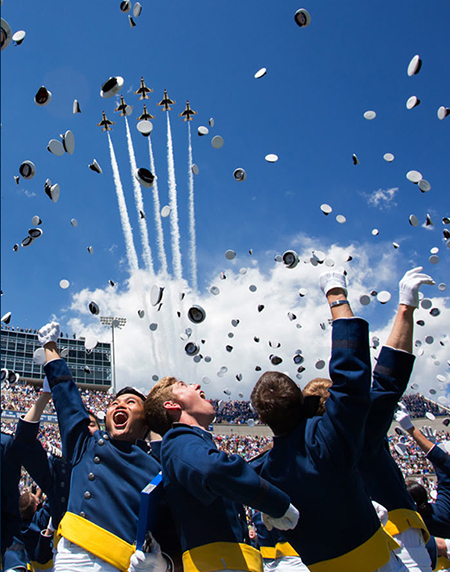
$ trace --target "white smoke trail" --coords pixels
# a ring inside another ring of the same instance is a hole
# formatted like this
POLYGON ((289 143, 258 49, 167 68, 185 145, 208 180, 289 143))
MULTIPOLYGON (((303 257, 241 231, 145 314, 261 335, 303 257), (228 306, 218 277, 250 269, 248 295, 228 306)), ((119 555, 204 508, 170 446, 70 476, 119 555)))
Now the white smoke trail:
POLYGON ((180 235, 178 221, 178 217, 177 196, 175 174, 173 148, 172 138, 169 115, 167 112, 167 141, 168 163, 169 204, 171 210, 170 215, 170 219, 172 243, 172 253, 174 277, 178 280, 182 278, 182 269, 180 245, 180 235))
POLYGON ((195 211, 194 206, 194 176, 192 168, 193 166, 191 133, 190 123, 188 120, 188 138, 189 142, 188 157, 189 196, 188 204, 189 214, 190 249, 191 269, 191 275, 192 287, 195 293, 197 290, 197 268, 196 245, 195 211))
POLYGON ((141 212, 144 213, 144 207, 141 187, 135 176, 136 166, 136 160, 127 117, 125 116, 126 131, 131 171, 131 176, 133 185, 135 202, 139 224, 143 253, 144 262, 151 275, 154 275, 154 271, 151 251, 149 243, 147 224, 146 219, 141 216, 141 212))
POLYGON ((120 175, 116 158, 110 134, 108 133, 108 138, 114 182, 115 184, 119 210, 125 242, 126 250, 131 274, 132 273, 138 270, 138 261, 133 239, 132 229, 130 224, 123 190, 120 178, 120 175))
POLYGON ((150 165, 151 171, 155 178, 152 188, 154 205, 154 212, 156 231, 156 241, 158 249, 158 255, 161 266, 161 272, 166 275, 167 271, 167 259, 164 246, 164 238, 162 225, 160 211, 161 211, 159 195, 157 183, 155 165, 151 140, 151 135, 148 138, 149 147, 150 165))

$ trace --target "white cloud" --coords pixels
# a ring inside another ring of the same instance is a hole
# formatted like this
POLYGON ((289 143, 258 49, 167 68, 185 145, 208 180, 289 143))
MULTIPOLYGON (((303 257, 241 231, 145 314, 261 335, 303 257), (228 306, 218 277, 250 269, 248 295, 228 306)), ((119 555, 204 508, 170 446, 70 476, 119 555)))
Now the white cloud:
POLYGON ((381 210, 386 210, 394 206, 396 206, 396 202, 394 201, 395 195, 399 188, 391 188, 389 189, 379 189, 370 193, 361 193, 367 200, 368 204, 372 206, 381 210))
POLYGON ((35 192, 24 189, 22 192, 24 193, 27 198, 31 198, 37 196, 35 192))
MULTIPOLYGON (((262 371, 273 369, 286 372, 294 379, 298 370, 292 359, 297 350, 303 350, 305 371, 300 386, 316 376, 328 376, 328 369, 317 370, 314 365, 319 358, 329 362, 331 332, 328 323, 330 314, 326 301, 318 286, 318 276, 328 268, 324 265, 314 266, 309 262, 313 248, 323 250, 338 265, 344 264, 349 274, 349 295, 355 314, 365 317, 374 328, 371 334, 379 337, 382 344, 386 341, 396 309, 396 291, 399 275, 398 256, 384 245, 367 249, 363 245, 327 246, 300 235, 291 241, 290 246, 298 249, 301 261, 295 269, 288 269, 281 263, 273 262, 275 253, 264 253, 247 268, 245 274, 240 273, 241 263, 238 258, 229 263, 225 281, 219 278, 220 268, 211 274, 206 291, 198 295, 193 294, 186 282, 158 276, 153 279, 141 270, 120 286, 92 291, 86 289, 73 294, 71 307, 65 311, 65 324, 79 335, 94 333, 103 340, 110 340, 110 332, 100 325, 97 317, 90 315, 88 305, 92 299, 100 306, 101 315, 127 317, 126 327, 116 331, 116 370, 118 388, 130 384, 148 391, 154 383, 152 376, 174 375, 188 382, 202 382, 209 397, 223 397, 224 389, 231 389, 231 399, 237 399, 240 392, 247 398, 260 373, 254 370, 259 365, 262 371), (359 305, 359 295, 391 288, 392 300, 383 306, 374 297, 369 307, 359 305), (193 329, 190 339, 200 345, 201 362, 197 363, 185 354, 184 347, 187 341, 180 338, 187 328, 193 329), (206 320, 197 326, 188 320, 187 311, 192 304, 200 304, 206 311, 206 320), (165 287, 160 311, 149 303, 153 284, 165 287), (278 355, 283 361, 277 368, 269 362, 270 353, 278 355), (221 290, 216 297, 208 290, 214 285, 221 290), (298 295, 299 288, 307 288, 308 294, 302 298, 298 295), (216 375, 224 365, 228 371, 222 378, 216 375), (298 318, 292 322, 286 315, 292 311, 298 318), (278 349, 269 346, 269 341, 282 343, 278 349), (145 318, 138 318, 138 310, 145 310, 145 318), (155 332, 148 328, 153 322, 158 325, 155 332), (231 325, 233 319, 240 320, 236 328, 231 325), (226 351, 225 345, 233 346, 231 353, 226 351), (249 290, 252 284, 257 287, 256 293, 249 290), (237 381, 236 374, 242 374, 242 382, 237 381), (346 264, 349 253, 354 259, 346 264), (259 336, 259 343, 254 342, 254 336, 259 336), (323 331, 319 324, 327 324, 323 331), (260 303, 265 308, 258 312, 260 303), (186 296, 180 301, 182 291, 186 296)), ((436 374, 443 374, 450 381, 448 359, 450 312, 449 297, 433 299, 433 304, 440 308, 441 314, 436 319, 423 310, 417 310, 417 320, 421 317, 426 321, 424 328, 416 327, 416 339, 422 341, 423 355, 417 358, 413 377, 427 396, 430 387, 437 387, 436 374), (434 336, 434 343, 430 345, 424 342, 426 334, 434 336)), ((446 394, 448 384, 435 397, 446 394)))

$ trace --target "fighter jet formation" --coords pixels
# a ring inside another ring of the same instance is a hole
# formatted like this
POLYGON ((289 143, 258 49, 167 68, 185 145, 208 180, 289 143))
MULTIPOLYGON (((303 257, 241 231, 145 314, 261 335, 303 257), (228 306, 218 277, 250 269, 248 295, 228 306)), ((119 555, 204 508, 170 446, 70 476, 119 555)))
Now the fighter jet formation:
POLYGON ((131 114, 133 107, 128 105, 125 101, 123 95, 120 96, 121 99, 120 103, 116 109, 113 111, 117 112, 120 111, 120 116, 126 116, 131 114))
POLYGON ((102 131, 111 131, 111 129, 110 125, 114 125, 116 123, 108 120, 104 111, 102 113, 102 118, 101 122, 98 123, 97 126, 103 126, 102 131))
POLYGON ((164 96, 162 100, 158 103, 156 104, 159 106, 163 106, 163 111, 167 111, 171 110, 171 109, 170 105, 174 105, 176 102, 172 100, 168 97, 167 91, 165 88, 164 92, 164 96))
MULTIPOLYGON (((120 95, 120 102, 114 110, 116 112, 120 112, 120 116, 126 116, 131 115, 133 108, 125 102, 123 95, 120 95)), ((144 77, 141 77, 140 86, 134 93, 139 96, 140 100, 149 98, 149 93, 153 92, 153 90, 145 85, 144 77)), ((163 98, 157 105, 163 108, 162 111, 168 111, 172 109, 170 106, 175 104, 176 102, 168 97, 167 90, 165 89, 163 98)), ((189 100, 187 100, 186 107, 183 112, 178 115, 183 118, 183 121, 192 121, 192 116, 198 114, 190 106, 189 100)), ((104 110, 102 113, 102 120, 97 125, 102 127, 102 131, 111 131, 111 125, 116 124, 107 118, 104 110)), ((148 121, 155 118, 148 110, 146 104, 144 104, 142 114, 137 117, 137 121, 148 121)))
POLYGON ((145 85, 144 79, 145 78, 141 77, 140 86, 136 92, 135 90, 135 95, 140 95, 139 100, 140 98, 140 100, 149 98, 148 92, 149 93, 153 92, 153 90, 145 85))
POLYGON ((153 119, 156 117, 149 113, 145 104, 143 106, 143 112, 137 119, 137 121, 142 120, 148 120, 153 119))
POLYGON ((191 116, 196 114, 198 113, 190 108, 189 99, 186 104, 186 107, 184 111, 178 116, 183 117, 183 121, 191 121, 192 119, 192 117, 191 116))

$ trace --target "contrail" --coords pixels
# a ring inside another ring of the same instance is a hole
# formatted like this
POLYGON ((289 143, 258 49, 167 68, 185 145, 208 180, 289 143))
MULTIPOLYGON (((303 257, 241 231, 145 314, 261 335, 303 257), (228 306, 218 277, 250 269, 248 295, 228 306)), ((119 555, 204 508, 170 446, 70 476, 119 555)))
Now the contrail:
POLYGON ((136 160, 127 117, 125 116, 126 131, 131 170, 131 176, 133 184, 135 202, 139 223, 143 252, 143 256, 145 264, 151 275, 154 275, 154 271, 151 251, 149 243, 147 224, 146 219, 141 216, 141 212, 144 213, 144 208, 141 187, 135 176, 136 166, 136 160))
POLYGON ((196 246, 195 210, 194 209, 194 176, 192 168, 193 164, 192 151, 192 146, 190 122, 188 120, 188 132, 189 144, 188 165, 189 189, 189 200, 188 204, 189 212, 190 248, 191 272, 192 287, 195 293, 197 290, 197 269, 196 246))
POLYGON ((167 140, 168 162, 168 173, 169 195, 170 217, 172 244, 172 250, 174 277, 177 279, 182 279, 182 270, 180 244, 180 235, 178 221, 177 198, 175 174, 172 137, 170 124, 169 113, 167 113, 167 140))
POLYGON ((116 189, 119 210, 125 242, 126 249, 130 271, 134 272, 138 270, 138 261, 133 239, 132 229, 130 224, 123 190, 122 186, 117 162, 110 134, 108 132, 108 138, 114 181, 116 189))
POLYGON ((151 171, 155 178, 152 188, 153 193, 154 209, 156 232, 156 244, 157 242, 159 260, 161 265, 161 272, 166 275, 167 271, 167 260, 164 245, 164 238, 162 225, 160 212, 161 210, 157 182, 155 165, 150 134, 148 137, 149 148, 150 164, 151 171))

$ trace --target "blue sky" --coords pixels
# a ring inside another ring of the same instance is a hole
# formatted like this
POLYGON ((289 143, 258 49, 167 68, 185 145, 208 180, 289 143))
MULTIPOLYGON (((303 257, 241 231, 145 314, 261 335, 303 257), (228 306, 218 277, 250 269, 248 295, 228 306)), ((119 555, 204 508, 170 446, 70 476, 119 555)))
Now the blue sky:
MULTIPOLYGON (((65 331, 75 331, 80 335, 97 326, 98 319, 88 314, 84 303, 96 295, 111 313, 124 312, 130 320, 118 345, 118 367, 124 377, 131 375, 126 360, 136 360, 142 339, 150 346, 149 321, 173 321, 172 316, 135 318, 133 290, 111 166, 107 137, 97 126, 103 109, 115 124, 111 133, 140 267, 144 268, 123 117, 114 112, 118 98, 101 99, 100 87, 111 75, 124 77, 123 96, 135 108, 129 119, 137 165, 149 168, 148 141, 134 128, 143 103, 134 94, 141 76, 154 91, 145 103, 155 117, 152 137, 161 206, 168 204, 166 116, 156 105, 166 89, 176 104, 170 113, 176 178, 183 285, 159 274, 151 189, 141 188, 156 276, 141 275, 139 288, 144 299, 153 283, 189 292, 188 138, 186 125, 179 117, 187 99, 198 113, 192 122, 193 159, 201 171, 194 179, 198 290, 187 299, 211 306, 199 337, 226 329, 215 315, 229 323, 227 312, 246 311, 250 304, 237 281, 228 306, 215 307, 209 300, 209 289, 223 270, 239 277, 239 268, 250 268, 267 287, 267 296, 276 287, 281 300, 293 295, 290 310, 302 303, 311 315, 316 302, 311 293, 311 307, 297 297, 297 289, 307 282, 310 293, 320 270, 306 264, 313 249, 341 253, 342 264, 348 251, 354 260, 345 266, 355 286, 355 309, 370 321, 373 330, 384 332, 393 316, 398 279, 412 266, 421 265, 439 283, 449 283, 450 251, 443 238, 442 216, 450 216, 448 192, 450 117, 440 122, 435 112, 442 105, 450 107, 450 79, 447 71, 449 4, 442 0, 431 3, 411 0, 388 4, 319 2, 211 1, 156 3, 141 0, 143 11, 132 30, 117 1, 99 0, 82 8, 78 3, 3 0, 2 15, 14 30, 26 30, 24 43, 2 51, 1 249, 2 265, 2 312, 11 311, 14 326, 37 328, 56 316, 65 331), (75 134, 75 154, 55 157, 46 150, 48 141, 69 129, 75 134), (391 303, 358 307, 358 296, 374 288, 392 291, 391 303), (34 214, 41 217, 43 236, 28 248, 11 249, 26 236, 34 214), (273 256, 292 248, 300 253, 301 265, 292 271, 277 266, 273 256), (15 184, 13 177, 24 159, 34 161, 38 173, 32 180, 15 184), (423 193, 405 177, 413 168, 432 184, 431 192, 423 193), (54 94, 48 107, 38 107, 32 99, 42 84, 54 94), (294 23, 294 13, 300 6, 310 10, 311 26, 301 29, 294 23), (46 178, 61 186, 60 200, 53 204, 43 191, 46 178), (424 63, 418 76, 407 77, 408 62, 417 53, 424 63), (215 123, 208 136, 198 138, 196 131, 213 116, 215 123), (246 169, 248 179, 238 184, 231 175, 238 166, 246 169), (407 111, 405 102, 413 94, 422 101, 418 107, 407 111), (216 151, 210 144, 213 135, 222 135, 225 145, 216 151), (96 175, 86 167, 96 157, 104 172, 96 175), (439 264, 429 264, 430 248, 439 247, 439 264), (327 218, 319 210, 322 203, 330 204, 334 211, 327 218), (82 114, 72 115, 73 99, 79 100, 82 114), (263 159, 270 152, 280 156, 273 165, 263 159), (230 248, 238 254, 231 263, 223 255, 230 248), (407 220, 413 213, 421 223, 414 229, 407 220), (378 113, 372 122, 363 118, 367 109, 378 113), (264 66, 268 75, 256 80, 253 74, 264 66), (396 155, 392 164, 382 160, 386 151, 396 155), (58 282, 65 277, 71 287, 62 291, 58 282), (435 226, 422 227, 428 213, 435 226), (348 222, 337 224, 335 215, 343 214, 348 222), (358 156, 361 165, 352 165, 352 153, 358 156), (114 293, 108 285, 110 279, 118 283, 114 293), (79 222, 77 229, 70 225, 72 217, 79 222)), ((184 325, 169 327, 157 355, 159 377, 172 368, 196 379, 212 375, 186 361, 178 340, 169 352, 181 355, 173 362, 165 362, 160 351, 184 325)), ((434 288, 425 292, 441 310, 440 318, 426 321, 437 339, 450 331, 448 292, 434 288)), ((448 338, 432 353, 441 364, 432 370, 449 378, 448 338)), ((162 219, 169 269, 172 273, 169 220, 162 219)), ((148 387, 148 368, 137 374, 136 384, 148 387)), ((214 379, 210 390, 220 394, 223 381, 214 379)), ((274 317, 257 326, 270 332, 274 317)), ((316 353, 326 358, 327 337, 316 353)), ((257 379, 247 373, 248 387, 257 379)), ((230 355, 212 361, 221 364, 230 355)))

